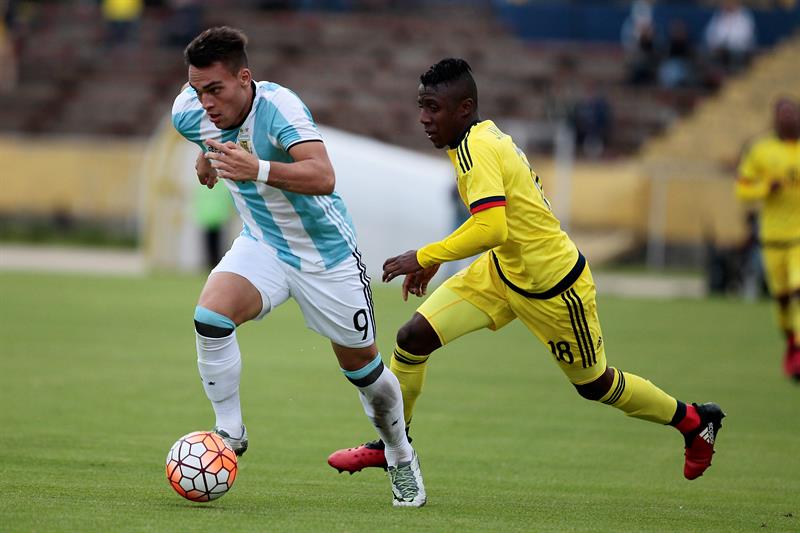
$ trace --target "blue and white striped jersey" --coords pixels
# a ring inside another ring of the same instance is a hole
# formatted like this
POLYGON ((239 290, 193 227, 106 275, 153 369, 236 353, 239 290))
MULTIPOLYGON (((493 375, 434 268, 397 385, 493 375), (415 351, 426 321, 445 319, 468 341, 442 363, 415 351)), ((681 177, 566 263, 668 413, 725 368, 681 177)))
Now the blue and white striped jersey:
MULTIPOLYGON (((243 223, 243 235, 262 241, 273 247, 282 261, 302 271, 317 272, 335 266, 356 250, 355 229, 343 201, 336 192, 329 195, 315 196, 289 192, 256 182, 238 182, 224 179, 243 223)), ((222 142, 233 141, 257 156, 261 160, 284 162, 293 162, 288 150, 298 142, 323 140, 310 113, 298 96, 288 89, 273 82, 256 82, 255 98, 250 113, 238 129, 221 130, 210 121, 193 88, 188 87, 176 97, 172 111, 172 120, 176 130, 188 140, 207 150, 204 141, 212 139, 222 142)))

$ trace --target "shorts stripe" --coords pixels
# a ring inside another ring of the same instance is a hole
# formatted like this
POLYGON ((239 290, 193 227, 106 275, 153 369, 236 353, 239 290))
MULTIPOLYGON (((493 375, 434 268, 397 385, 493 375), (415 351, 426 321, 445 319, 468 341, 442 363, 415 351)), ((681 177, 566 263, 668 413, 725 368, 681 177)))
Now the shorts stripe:
POLYGON ((376 322, 374 316, 374 309, 370 281, 365 264, 363 263, 360 252, 356 248, 352 255, 356 260, 359 271, 359 277, 364 288, 364 295, 368 309, 373 331, 373 337, 377 340, 376 322))
MULTIPOLYGON (((583 328, 588 338, 588 345, 591 352, 591 359, 589 366, 596 364, 596 356, 593 339, 592 338, 591 332, 586 319, 583 303, 573 288, 569 291, 573 297, 577 300, 580 312, 580 318, 583 325, 583 328)), ((587 352, 587 358, 588 356, 588 350, 587 352)))
POLYGON ((581 355, 582 363, 583 368, 587 368, 587 363, 586 354, 584 351, 583 343, 581 341, 582 339, 578 328, 576 324, 576 313, 574 313, 571 301, 566 298, 566 293, 562 293, 561 297, 567 306, 574 335, 581 355))
POLYGON ((615 372, 617 372, 619 377, 617 384, 611 396, 606 400, 602 402, 609 405, 613 405, 617 401, 618 401, 624 391, 625 387, 625 380, 623 372, 615 368, 615 372))

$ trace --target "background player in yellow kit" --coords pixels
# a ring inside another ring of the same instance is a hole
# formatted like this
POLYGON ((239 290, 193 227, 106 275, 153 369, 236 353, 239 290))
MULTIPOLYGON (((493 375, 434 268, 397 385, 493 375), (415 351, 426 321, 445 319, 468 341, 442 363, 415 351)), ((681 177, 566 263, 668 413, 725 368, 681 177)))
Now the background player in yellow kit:
POLYGON ((800 275, 800 105, 797 100, 786 97, 778 100, 775 105, 774 132, 756 141, 744 156, 738 170, 739 176, 736 186, 737 195, 743 200, 761 201, 760 232, 759 236, 768 287, 777 304, 779 325, 786 337, 786 347, 783 367, 786 374, 800 380, 800 275))
MULTIPOLYGON (((410 423, 415 403, 422 390, 429 355, 443 345, 470 332, 485 328, 497 330, 518 317, 547 348, 582 397, 616 407, 630 416, 677 427, 686 439, 684 477, 695 480, 710 466, 715 440, 725 413, 714 403, 688 405, 675 399, 644 378, 607 366, 595 301, 595 286, 587 261, 561 228, 524 154, 514 144, 493 122, 479 117, 477 90, 469 65, 461 59, 443 59, 422 75, 418 98, 420 121, 431 142, 438 148, 445 148, 456 170, 459 193, 472 214, 466 222, 445 239, 388 259, 383 266, 384 282, 404 274, 403 297, 410 293, 421 297, 440 264, 482 253, 470 266, 443 282, 399 331, 390 367, 401 383, 406 421, 410 423)), ((374 441, 361 446, 334 452, 327 461, 335 468, 352 472, 371 466, 385 468, 381 441, 374 441)))

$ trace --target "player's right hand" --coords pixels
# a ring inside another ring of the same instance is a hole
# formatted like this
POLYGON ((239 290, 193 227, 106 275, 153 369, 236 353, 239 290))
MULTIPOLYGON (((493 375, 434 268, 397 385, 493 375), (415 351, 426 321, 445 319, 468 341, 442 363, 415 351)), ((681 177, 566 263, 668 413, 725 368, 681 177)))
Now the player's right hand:
POLYGON ((407 274, 404 279, 402 286, 402 297, 404 301, 407 301, 409 293, 422 298, 426 293, 428 284, 433 277, 437 272, 440 266, 437 264, 417 272, 407 274))
POLYGON ((196 160, 195 167, 198 179, 201 184, 204 185, 210 189, 212 189, 218 180, 216 173, 209 160, 205 158, 203 153, 201 151, 196 160))

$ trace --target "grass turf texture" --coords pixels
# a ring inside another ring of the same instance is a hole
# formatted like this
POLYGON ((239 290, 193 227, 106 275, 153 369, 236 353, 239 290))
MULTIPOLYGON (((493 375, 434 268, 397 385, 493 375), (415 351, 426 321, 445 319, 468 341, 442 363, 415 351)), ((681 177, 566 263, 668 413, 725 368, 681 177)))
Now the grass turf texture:
MULTIPOLYGON (((341 375, 326 341, 307 329, 292 301, 261 323, 248 324, 238 332, 245 359, 241 394, 252 447, 240 462, 240 474, 230 494, 209 504, 194 504, 178 497, 164 480, 164 458, 172 443, 182 434, 213 426, 213 417, 196 374, 192 312, 203 279, 198 277, 112 278, 0 273, 2 393, 0 464, 0 513, 3 531, 210 531, 214 529, 288 531, 749 531, 763 527, 775 531, 800 529, 799 387, 784 380, 779 370, 781 343, 768 302, 748 304, 733 300, 675 301, 624 300, 601 296, 599 305, 610 364, 648 378, 682 400, 719 402, 727 412, 712 469, 693 483, 682 479, 683 441, 675 430, 628 418, 614 409, 580 399, 550 359, 549 351, 515 322, 499 333, 478 332, 433 355, 426 390, 418 403, 413 431, 429 494, 429 504, 421 510, 392 509, 388 482, 381 470, 339 475, 324 462, 330 451, 374 438, 352 386, 341 375)), ((402 303, 398 288, 374 287, 380 342, 386 361, 396 328, 414 311, 415 303, 402 303)))

